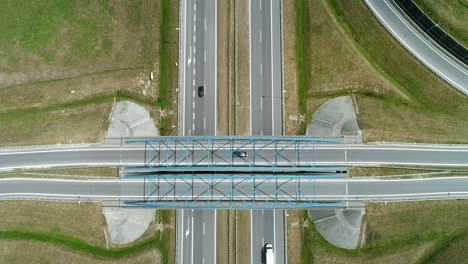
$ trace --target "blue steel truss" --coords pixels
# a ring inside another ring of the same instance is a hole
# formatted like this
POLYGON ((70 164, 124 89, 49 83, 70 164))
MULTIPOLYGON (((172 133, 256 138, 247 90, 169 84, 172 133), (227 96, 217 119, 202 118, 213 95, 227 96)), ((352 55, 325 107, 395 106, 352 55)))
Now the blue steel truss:
POLYGON ((127 140, 127 144, 144 144, 144 158, 143 167, 127 167, 126 170, 149 171, 243 171, 328 171, 336 170, 339 168, 329 167, 321 167, 315 166, 316 154, 316 144, 333 143, 341 143, 335 139, 322 139, 302 137, 162 137, 153 139, 127 140), (245 153, 246 157, 238 154, 245 153))
POLYGON ((330 178, 343 177, 343 174, 336 174, 314 175, 310 174, 288 175, 261 174, 251 175, 226 174, 208 175, 183 175, 132 175, 131 178, 144 178, 144 183, 142 199, 138 201, 127 201, 126 205, 130 206, 164 208, 186 208, 209 209, 291 209, 322 207, 344 207, 345 203, 329 201, 317 201, 316 178, 330 178))

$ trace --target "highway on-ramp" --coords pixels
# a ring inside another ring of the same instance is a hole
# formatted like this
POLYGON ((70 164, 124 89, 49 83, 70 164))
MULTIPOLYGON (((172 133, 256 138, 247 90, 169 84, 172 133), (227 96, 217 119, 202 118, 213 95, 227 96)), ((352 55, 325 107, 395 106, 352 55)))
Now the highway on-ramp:
POLYGON ((373 13, 395 38, 413 54, 417 58, 438 75, 466 95, 468 95, 468 67, 448 54, 437 44, 432 41, 423 33, 403 14, 399 11, 397 6, 392 4, 390 0, 381 0, 377 1, 371 0, 365 0, 365 2, 373 13))

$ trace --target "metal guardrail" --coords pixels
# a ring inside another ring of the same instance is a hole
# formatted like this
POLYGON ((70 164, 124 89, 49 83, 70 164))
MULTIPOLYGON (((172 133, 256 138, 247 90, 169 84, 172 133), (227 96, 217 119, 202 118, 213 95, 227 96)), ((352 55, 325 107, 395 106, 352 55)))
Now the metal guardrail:
POLYGON ((273 174, 257 175, 239 175, 235 174, 215 175, 196 174, 192 175, 135 175, 130 178, 140 177, 144 180, 142 201, 131 201, 127 204, 143 206, 166 208, 244 209, 264 209, 305 208, 331 206, 342 206, 342 202, 317 200, 317 191, 316 187, 317 179, 332 178, 343 178, 344 174, 306 175, 277 175, 273 174))
POLYGON ((266 170, 281 171, 295 169, 319 171, 330 170, 341 170, 341 167, 321 167, 315 166, 316 144, 321 143, 338 143, 338 140, 320 139, 295 137, 197 137, 189 138, 175 137, 173 138, 164 138, 126 141, 129 143, 144 143, 144 167, 127 167, 126 171, 145 170, 172 170, 185 171, 193 169, 211 171, 253 171, 266 170))

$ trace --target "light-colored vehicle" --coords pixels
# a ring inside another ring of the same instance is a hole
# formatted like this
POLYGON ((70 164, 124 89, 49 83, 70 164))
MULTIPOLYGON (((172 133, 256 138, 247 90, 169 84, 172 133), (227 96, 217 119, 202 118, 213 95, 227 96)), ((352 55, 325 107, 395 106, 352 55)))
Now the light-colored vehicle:
POLYGON ((265 264, 275 264, 275 257, 273 248, 272 244, 266 244, 265 247, 265 264))
POLYGON ((245 151, 234 151, 233 154, 234 155, 240 158, 244 158, 248 156, 248 153, 245 151))

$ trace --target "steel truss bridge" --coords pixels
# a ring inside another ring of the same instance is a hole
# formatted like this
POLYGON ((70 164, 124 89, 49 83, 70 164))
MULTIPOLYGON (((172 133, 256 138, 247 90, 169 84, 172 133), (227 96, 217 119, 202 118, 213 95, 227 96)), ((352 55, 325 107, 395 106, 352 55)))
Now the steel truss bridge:
POLYGON ((390 181, 378 186, 392 186, 376 190, 376 182, 370 181, 364 183, 346 178, 346 166, 404 166, 468 168, 468 145, 434 145, 398 143, 390 144, 344 144, 338 139, 321 139, 301 137, 161 137, 153 139, 120 139, 104 144, 93 144, 0 148, 0 171, 6 172, 17 169, 26 169, 64 167, 119 167, 121 177, 116 181, 109 180, 76 182, 72 181, 33 181, 31 185, 23 186, 22 180, 2 181, 0 199, 26 197, 73 200, 89 199, 95 201, 110 199, 126 206, 144 206, 168 208, 250 208, 305 208, 339 206, 345 203, 378 199, 399 199, 459 197, 467 194, 465 178, 452 180, 447 187, 444 179, 438 184, 430 184, 420 187, 421 181, 408 181, 403 186, 390 181), (408 184, 413 184, 411 192, 400 194, 398 190, 406 190, 408 184), (457 186, 456 180, 464 183, 457 186), (389 190, 388 196, 381 196, 389 190))
POLYGON ((128 140, 127 144, 144 144, 144 161, 143 166, 127 167, 126 171, 145 170, 156 170, 165 171, 169 170, 184 171, 218 171, 234 171, 238 172, 249 171, 289 172, 294 171, 340 170, 342 167, 330 167, 316 166, 316 144, 341 143, 337 139, 320 139, 301 137, 198 137, 191 138, 175 137, 171 138, 145 139, 141 140, 128 140), (238 155, 239 151, 245 153, 245 157, 238 155))
POLYGON ((345 174, 330 174, 322 175, 308 174, 288 175, 260 174, 256 175, 228 174, 204 175, 195 174, 189 175, 141 175, 132 175, 131 178, 142 178, 144 183, 142 200, 126 202, 127 205, 166 208, 189 208, 222 209, 263 209, 286 208, 305 208, 329 206, 344 206, 344 202, 335 202, 323 197, 324 191, 316 188, 321 186, 317 179, 324 179, 343 178, 345 174))
POLYGON ((342 206, 344 202, 324 201, 317 201, 316 178, 327 178, 344 177, 345 169, 339 166, 317 166, 315 162, 317 144, 340 143, 337 139, 322 139, 299 137, 194 137, 185 138, 176 137, 138 140, 128 140, 128 144, 144 144, 144 166, 126 167, 124 177, 144 179, 143 201, 128 201, 127 205, 164 208, 246 209, 305 208, 328 206, 342 206), (180 171, 180 174, 165 174, 166 171, 180 171), (156 171, 161 173, 149 175, 144 171, 156 171), (239 155, 240 152, 246 153, 246 157, 239 155))

